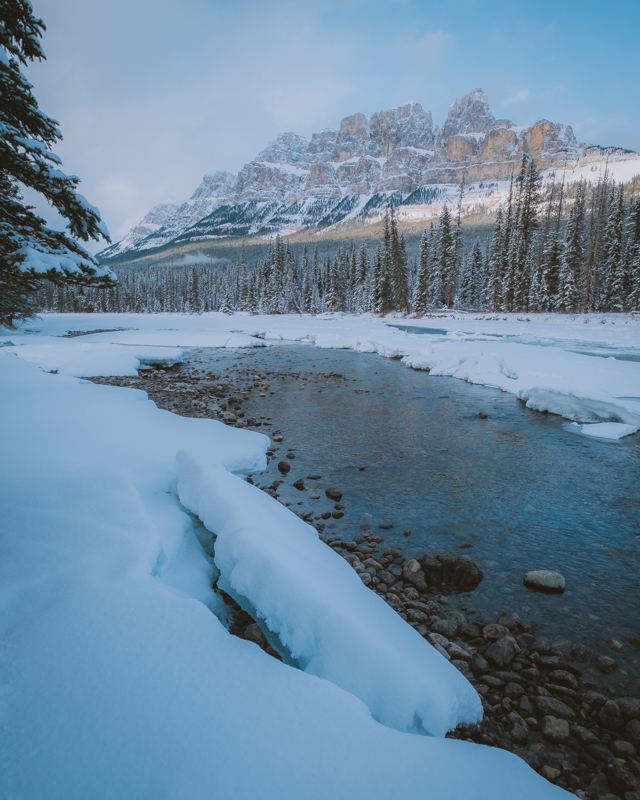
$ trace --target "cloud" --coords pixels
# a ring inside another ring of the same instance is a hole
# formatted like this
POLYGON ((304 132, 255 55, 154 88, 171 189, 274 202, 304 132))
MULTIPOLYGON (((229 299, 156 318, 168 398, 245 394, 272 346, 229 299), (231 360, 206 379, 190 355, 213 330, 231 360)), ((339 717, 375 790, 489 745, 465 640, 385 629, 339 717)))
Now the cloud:
POLYGON ((531 93, 529 88, 526 88, 516 91, 515 94, 506 100, 505 101, 506 104, 510 104, 528 101, 531 93))

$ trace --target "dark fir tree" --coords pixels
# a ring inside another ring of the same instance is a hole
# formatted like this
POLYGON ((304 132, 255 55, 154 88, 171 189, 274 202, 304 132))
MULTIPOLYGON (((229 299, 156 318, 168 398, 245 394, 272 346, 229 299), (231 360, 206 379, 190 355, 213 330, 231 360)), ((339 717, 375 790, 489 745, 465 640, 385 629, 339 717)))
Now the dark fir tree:
POLYGON ((75 190, 79 180, 60 172, 60 160, 50 149, 62 137, 56 122, 39 110, 30 85, 19 68, 44 57, 39 41, 45 28, 43 22, 35 17, 29 0, 2 0, 0 7, 0 122, 2 133, 0 140, 0 324, 10 326, 34 313, 35 290, 44 278, 60 285, 66 284, 112 286, 116 276, 101 266, 76 240, 110 239, 97 211, 75 190), (70 234, 49 229, 44 220, 25 204, 18 188, 19 183, 37 191, 67 220, 70 234))

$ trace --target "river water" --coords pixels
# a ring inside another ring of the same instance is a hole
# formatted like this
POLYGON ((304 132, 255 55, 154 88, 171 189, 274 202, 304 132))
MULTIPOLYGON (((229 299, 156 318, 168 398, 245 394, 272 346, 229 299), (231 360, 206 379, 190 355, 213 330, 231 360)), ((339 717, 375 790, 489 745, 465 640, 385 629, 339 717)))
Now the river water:
POLYGON ((344 519, 328 522, 344 540, 369 527, 385 538, 385 546, 400 546, 407 557, 420 556, 430 550, 454 550, 460 547, 480 565, 486 576, 477 591, 452 603, 469 603, 491 622, 502 611, 518 614, 523 623, 536 624, 556 647, 580 642, 616 658, 631 690, 640 676, 640 653, 627 639, 640 636, 640 433, 615 443, 589 439, 566 430, 565 419, 528 409, 511 394, 445 377, 435 377, 381 356, 287 344, 241 351, 204 350, 193 354, 189 365, 226 375, 259 373, 270 382, 269 393, 261 399, 254 388, 242 407, 247 417, 263 418, 265 434, 283 433, 285 439, 265 474, 253 476, 263 486, 280 477, 276 466, 289 448, 296 454, 290 470, 278 492, 295 510, 320 512, 333 509, 323 490, 330 485, 343 491, 344 519), (523 574, 532 569, 560 569, 568 586, 564 594, 549 596, 530 591, 522 585, 523 574), (297 478, 322 475, 309 492, 298 492, 292 485, 297 478), (612 636, 626 645, 624 654, 612 653, 603 642, 612 636), (489 419, 477 417, 484 410, 489 419))

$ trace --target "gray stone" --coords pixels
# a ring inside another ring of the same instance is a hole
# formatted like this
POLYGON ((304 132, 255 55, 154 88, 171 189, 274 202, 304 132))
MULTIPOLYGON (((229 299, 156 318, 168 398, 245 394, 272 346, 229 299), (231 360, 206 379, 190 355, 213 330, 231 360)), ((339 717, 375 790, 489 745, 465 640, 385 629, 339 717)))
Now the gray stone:
POLYGON ((502 613, 497 620, 497 624, 498 624, 506 628, 511 632, 515 630, 517 626, 517 619, 511 615, 507 613, 502 613))
POLYGON ((616 702, 609 700, 599 710, 597 718, 600 725, 606 729, 615 731, 621 729, 625 723, 619 707, 616 702))
POLYGON ((530 734, 530 730, 527 724, 521 716, 521 715, 516 712, 510 712, 507 717, 512 726, 509 732, 513 742, 521 744, 525 742, 530 734))
POLYGON ((586 662, 593 653, 589 648, 581 644, 576 644, 571 650, 570 654, 571 660, 579 662, 586 662))
POLYGON ((253 622, 246 627, 243 632, 243 638, 256 644, 263 650, 268 646, 268 640, 257 623, 253 622))
POLYGON ((633 719, 625 724, 624 731, 625 737, 637 747, 640 748, 640 720, 633 719))
POLYGON ((469 640, 474 639, 480 637, 481 633, 480 628, 476 624, 467 622, 460 625, 458 633, 461 638, 465 640, 469 640))
POLYGON ((565 580, 560 572, 553 570, 534 570, 525 574, 523 582, 526 587, 531 589, 548 593, 563 593, 565 589, 565 580))
POLYGON ((591 660, 591 665, 599 671, 605 674, 609 674, 617 669, 617 662, 611 657, 604 655, 596 655, 591 660))
POLYGON ((553 684, 569 688, 577 692, 579 688, 578 682, 574 675, 565 670, 552 670, 549 675, 549 682, 553 684))
POLYGON ((599 739, 593 732, 582 726, 578 725, 574 725, 572 728, 572 732, 576 739, 584 746, 591 744, 599 744, 599 739))
POLYGON ((429 633, 427 636, 428 641, 433 645, 438 645, 446 649, 449 644, 449 640, 444 636, 438 633, 429 633))
POLYGON ((534 701, 535 709, 539 716, 553 716, 573 722, 576 718, 575 712, 565 704, 556 698, 543 696, 537 696, 534 701))
POLYGON ((568 741, 571 733, 569 724, 566 720, 549 715, 544 715, 541 721, 541 732, 544 737, 550 741, 556 743, 563 743, 568 741))
POLYGON ((481 675, 484 673, 489 671, 490 666, 486 659, 480 653, 475 652, 472 657, 471 664, 473 672, 477 675, 481 675))
POLYGON ((520 710, 527 716, 532 716, 534 712, 533 706, 528 696, 524 695, 520 698, 519 704, 520 710))
POLYGON ((431 625, 431 630, 435 632, 443 635, 450 639, 454 638, 458 630, 458 623, 453 620, 439 619, 431 625))
POLYGON ((277 466, 278 469, 281 474, 286 474, 290 471, 291 467, 291 465, 286 461, 280 461, 277 466))
POLYGON ((427 622, 429 618, 427 614, 422 611, 412 608, 406 610, 407 619, 412 622, 418 622, 422 623, 427 622))
POLYGON ((496 641, 504 636, 509 635, 509 630, 504 626, 497 624, 491 624, 483 627, 482 632, 483 638, 489 641, 496 641))
POLYGON ((424 571, 428 586, 438 589, 449 588, 455 591, 471 591, 477 587, 483 578, 483 573, 479 568, 469 557, 449 552, 431 552, 421 558, 420 562, 424 571))
POLYGON ((638 779, 625 764, 618 761, 612 761, 611 764, 606 765, 605 772, 609 781, 613 788, 621 792, 625 792, 637 790, 640 786, 638 779))
POLYGON ((446 649, 449 653, 453 661, 454 660, 459 660, 467 662, 471 661, 472 656, 469 652, 459 645, 453 642, 450 642, 446 649))
POLYGON ((343 495, 340 491, 334 488, 329 488, 325 491, 325 495, 330 499, 336 502, 340 501, 343 495))
POLYGON ((635 757, 637 750, 631 743, 621 740, 611 741, 610 748, 614 755, 620 758, 626 759, 635 757))
POLYGON ((509 682, 506 686, 504 692, 505 696, 513 700, 517 700, 524 694, 524 690, 522 686, 514 682, 509 682))
POLYGON ((510 666, 519 651, 519 649, 514 639, 510 636, 504 636, 496 641, 488 647, 484 657, 494 666, 498 668, 502 668, 510 666))
POLYGON ((397 583, 397 578, 390 572, 386 570, 382 570, 378 572, 378 576, 381 581, 389 587, 391 587, 397 583))
POLYGON ((640 720, 640 699, 627 697, 617 698, 617 703, 625 720, 635 719, 636 720, 640 720))

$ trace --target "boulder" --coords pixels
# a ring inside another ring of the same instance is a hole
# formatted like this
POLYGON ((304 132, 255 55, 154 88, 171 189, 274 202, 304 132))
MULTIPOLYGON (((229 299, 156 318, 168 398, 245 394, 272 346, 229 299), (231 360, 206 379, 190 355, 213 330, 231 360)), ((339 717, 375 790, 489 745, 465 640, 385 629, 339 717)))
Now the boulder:
POLYGON ((556 743, 563 743, 568 741, 571 733, 569 723, 564 719, 560 719, 550 715, 544 715, 541 721, 541 732, 544 737, 550 741, 556 743))
POLYGON ((446 589, 454 591, 472 591, 479 585, 483 578, 483 573, 475 563, 469 557, 449 552, 431 552, 419 559, 425 574, 425 581, 430 588, 441 590, 446 589))
POLYGON ((538 714, 542 716, 550 716, 571 721, 575 721, 576 715, 574 711, 565 704, 553 697, 537 696, 534 701, 535 708, 538 714))
POLYGON ((520 651, 516 641, 510 636, 505 636, 492 643, 487 649, 485 655, 486 659, 496 668, 501 669, 510 666, 516 656, 520 651))
POLYGON ((609 700, 599 710, 597 718, 600 725, 609 730, 615 731, 621 729, 624 724, 623 716, 619 707, 616 702, 609 700))
POLYGON ((622 697, 615 700, 625 720, 640 720, 640 699, 628 697, 622 697))
POLYGON ((549 593, 563 593, 565 589, 565 580, 560 572, 553 570, 534 570, 525 574, 523 582, 526 587, 534 590, 549 593))
POLYGON ((604 674, 609 674, 617 669, 617 662, 611 657, 603 655, 596 655, 591 660, 591 665, 596 669, 604 674))

